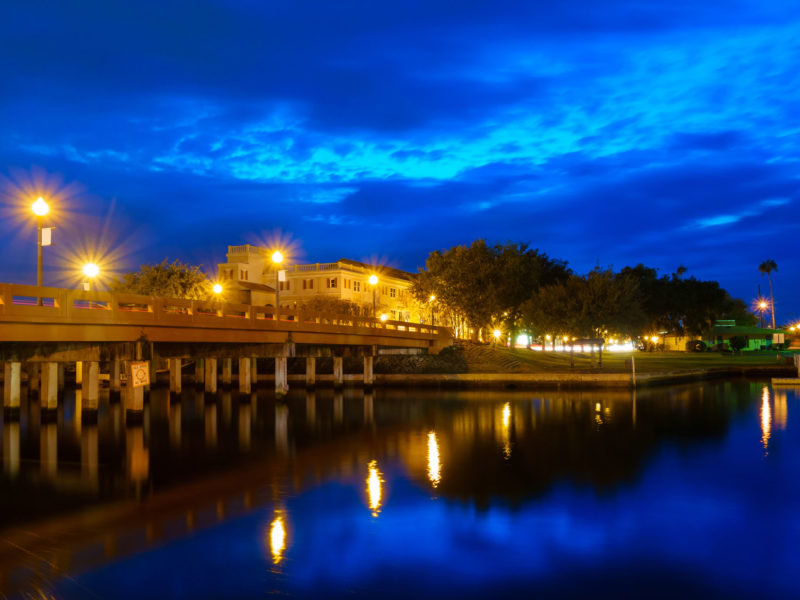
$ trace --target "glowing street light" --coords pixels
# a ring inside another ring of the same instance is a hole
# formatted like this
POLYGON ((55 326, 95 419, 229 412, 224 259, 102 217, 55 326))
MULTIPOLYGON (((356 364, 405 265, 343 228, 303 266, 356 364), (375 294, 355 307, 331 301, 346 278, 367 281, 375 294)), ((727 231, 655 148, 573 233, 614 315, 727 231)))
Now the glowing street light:
POLYGON ((376 310, 377 302, 376 297, 377 285, 379 280, 376 274, 371 274, 368 279, 369 284, 373 287, 373 319, 376 315, 376 310))
POLYGON ((223 288, 221 284, 220 283, 216 283, 212 286, 212 290, 214 294, 218 296, 223 292, 223 288))
POLYGON ((87 290, 90 291, 92 290, 92 282, 96 279, 99 274, 99 269, 98 265, 92 262, 88 262, 82 267, 82 271, 84 275, 87 279, 87 290))
MULTIPOLYGON (((32 211, 37 218, 37 286, 41 287, 43 284, 42 249, 43 218, 49 213, 49 204, 40 196, 32 205, 32 211)), ((38 298, 38 305, 42 305, 41 298, 38 298)))
POLYGON ((279 320, 279 311, 280 307, 279 302, 279 294, 280 272, 280 265, 284 258, 283 254, 277 250, 272 254, 272 260, 275 266, 276 273, 275 288, 275 295, 276 299, 275 306, 275 321, 279 320))
POLYGON ((383 322, 384 322, 388 319, 388 315, 386 313, 382 313, 380 316, 380 320, 383 322))

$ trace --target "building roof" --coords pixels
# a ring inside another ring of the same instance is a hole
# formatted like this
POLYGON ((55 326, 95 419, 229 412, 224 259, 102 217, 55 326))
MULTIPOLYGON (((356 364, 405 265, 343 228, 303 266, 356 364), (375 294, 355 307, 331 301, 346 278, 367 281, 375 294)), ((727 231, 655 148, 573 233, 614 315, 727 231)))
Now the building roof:
POLYGON ((273 293, 275 292, 275 287, 267 285, 253 282, 245 281, 236 281, 237 285, 244 289, 255 291, 259 291, 273 293))
POLYGON ((385 266, 376 266, 353 260, 344 258, 340 258, 338 262, 361 267, 367 270, 373 270, 380 274, 384 274, 395 278, 409 281, 413 281, 415 275, 409 272, 394 268, 385 266))
POLYGON ((756 336, 756 337, 783 333, 784 334, 788 333, 786 330, 762 328, 751 326, 741 326, 715 325, 712 332, 716 335, 737 335, 756 336))

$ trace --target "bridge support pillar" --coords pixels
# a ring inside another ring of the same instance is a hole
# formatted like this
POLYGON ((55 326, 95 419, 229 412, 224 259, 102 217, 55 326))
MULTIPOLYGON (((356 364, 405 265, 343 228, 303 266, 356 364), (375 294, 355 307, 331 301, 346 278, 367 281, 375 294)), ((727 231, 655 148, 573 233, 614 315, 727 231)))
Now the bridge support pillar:
POLYGON ((341 357, 333 356, 333 374, 334 388, 339 389, 343 387, 343 358, 341 357))
POLYGON ((195 362, 195 374, 194 379, 195 385, 199 385, 204 383, 205 379, 205 360, 201 358, 197 358, 195 362))
POLYGON ((252 361, 250 357, 244 357, 239 359, 238 364, 238 382, 239 392, 242 394, 251 394, 251 371, 252 361))
POLYGON ((128 376, 128 383, 125 392, 125 414, 126 422, 139 422, 143 419, 144 403, 144 387, 133 387, 133 383, 129 374, 128 376))
POLYGON ((76 386, 81 386, 83 381, 83 361, 76 361, 75 366, 75 382, 76 386))
POLYGON ((333 405, 334 415, 334 419, 335 423, 341 423, 343 420, 343 395, 340 391, 334 395, 333 405))
POLYGON ((229 387, 231 386, 232 378, 232 358, 223 358, 221 370, 222 370, 222 386, 229 387))
POLYGON ((288 393, 289 389, 287 371, 287 357, 275 357, 275 392, 277 398, 284 398, 288 393))
POLYGON ((109 379, 110 391, 115 394, 119 393, 121 389, 121 361, 118 359, 112 359, 110 366, 110 375, 109 379))
POLYGON ((217 393, 217 358, 205 358, 204 381, 204 390, 209 393, 217 393))
POLYGON ((58 363, 58 389, 60 392, 64 390, 65 376, 65 367, 64 363, 58 363))
POLYGON ((41 364, 41 381, 40 406, 42 417, 55 415, 57 409, 58 389, 58 364, 54 362, 46 362, 41 364))
POLYGON ((83 377, 81 389, 82 393, 82 411, 89 411, 96 412, 98 408, 99 388, 99 363, 94 361, 83 362, 83 377))
POLYGON ((30 392, 41 392, 41 367, 39 363, 28 363, 26 370, 28 377, 28 388, 30 392))
POLYGON ((7 415, 15 418, 19 417, 21 378, 21 362, 4 362, 3 401, 3 407, 7 415))
POLYGON ((364 356, 364 364, 363 383, 365 391, 369 391, 372 390, 374 383, 374 372, 373 374, 374 356, 364 356))
POLYGON ((316 379, 316 361, 315 357, 306 357, 306 389, 312 389, 315 387, 316 379))
POLYGON ((255 357, 250 358, 251 364, 251 382, 253 386, 257 386, 258 382, 258 375, 257 358, 255 357))
POLYGON ((182 390, 182 358, 168 358, 169 372, 169 389, 171 394, 180 395, 182 390))
POLYGON ((284 454, 288 452, 288 420, 289 412, 288 407, 284 404, 275 404, 275 440, 276 448, 280 453, 284 454))
POLYGON ((365 393, 363 400, 363 410, 364 420, 365 424, 372 424, 374 419, 374 412, 373 393, 365 393))

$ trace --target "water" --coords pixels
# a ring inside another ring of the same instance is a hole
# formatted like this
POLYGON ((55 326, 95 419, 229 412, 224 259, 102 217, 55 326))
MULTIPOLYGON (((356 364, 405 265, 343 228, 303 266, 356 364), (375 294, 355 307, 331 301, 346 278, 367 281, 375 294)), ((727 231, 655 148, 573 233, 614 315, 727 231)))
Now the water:
POLYGON ((259 598, 267 595, 334 598, 417 597, 662 598, 800 598, 794 570, 800 560, 800 436, 792 418, 800 406, 797 389, 774 390, 762 382, 700 384, 638 392, 455 392, 405 391, 293 393, 285 404, 275 402, 268 390, 247 397, 226 393, 210 398, 191 389, 171 404, 164 390, 153 390, 142 424, 127 427, 120 405, 103 398, 96 425, 77 420, 74 392, 68 391, 56 423, 40 424, 36 402, 24 402, 19 424, 3 423, 3 472, 0 496, 0 589, 13 597, 94 598, 259 598))

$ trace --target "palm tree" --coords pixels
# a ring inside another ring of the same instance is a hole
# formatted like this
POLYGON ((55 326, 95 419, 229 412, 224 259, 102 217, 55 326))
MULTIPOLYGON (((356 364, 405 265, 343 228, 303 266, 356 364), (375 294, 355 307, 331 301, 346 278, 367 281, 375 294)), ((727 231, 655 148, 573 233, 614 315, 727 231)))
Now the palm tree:
POLYGON ((777 270, 777 263, 772 259, 767 259, 760 264, 759 271, 762 275, 766 274, 768 278, 770 290, 770 299, 772 323, 772 329, 775 329, 774 299, 770 273, 777 270))

